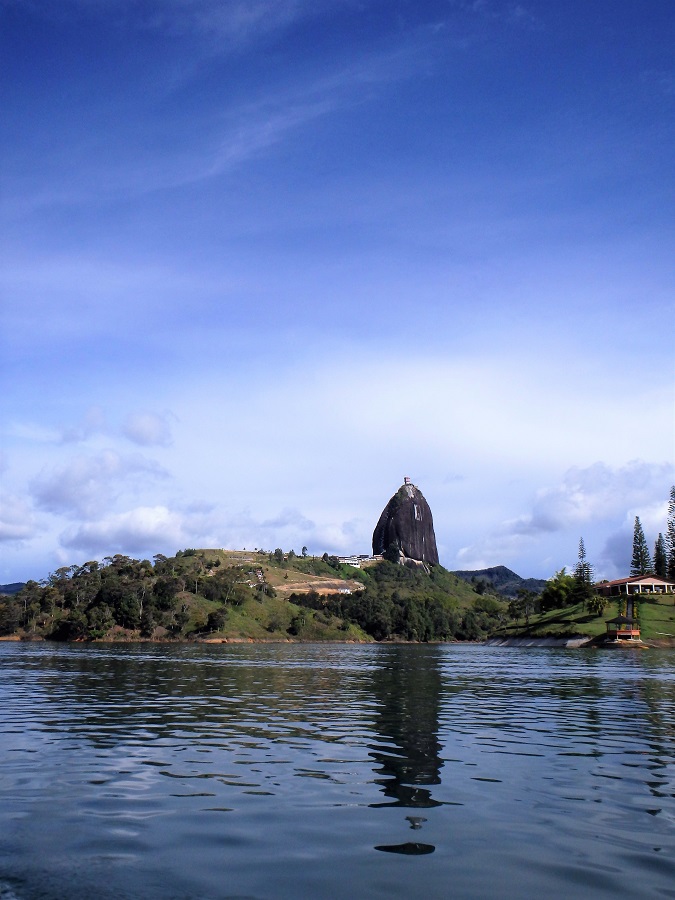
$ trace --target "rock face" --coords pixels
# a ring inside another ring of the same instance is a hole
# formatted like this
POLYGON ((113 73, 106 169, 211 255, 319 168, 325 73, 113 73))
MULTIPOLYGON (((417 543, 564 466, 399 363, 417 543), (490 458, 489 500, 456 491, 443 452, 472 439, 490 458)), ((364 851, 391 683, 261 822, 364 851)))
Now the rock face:
POLYGON ((431 510, 421 491, 406 478, 405 482, 390 500, 381 515, 373 534, 373 554, 385 554, 393 544, 398 548, 401 561, 412 560, 436 566, 439 562, 431 510))

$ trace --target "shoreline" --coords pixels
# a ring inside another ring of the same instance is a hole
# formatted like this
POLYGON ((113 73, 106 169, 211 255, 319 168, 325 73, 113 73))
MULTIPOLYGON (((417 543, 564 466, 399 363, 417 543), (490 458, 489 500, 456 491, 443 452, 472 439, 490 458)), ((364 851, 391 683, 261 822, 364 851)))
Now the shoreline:
POLYGON ((610 643, 599 641, 597 637, 578 635, 572 635, 565 637, 497 637, 489 638, 484 641, 416 641, 394 640, 389 641, 343 640, 305 640, 274 638, 267 639, 244 637, 217 637, 187 640, 167 640, 135 637, 109 640, 102 639, 61 641, 51 640, 40 635, 14 635, 0 635, 0 642, 15 643, 30 643, 112 645, 122 646, 132 644, 171 645, 274 644, 377 645, 419 645, 478 646, 501 647, 583 649, 675 649, 675 638, 648 638, 642 641, 610 643))
POLYGON ((559 647, 571 649, 575 649, 589 645, 598 646, 591 637, 578 635, 573 635, 566 637, 524 637, 489 638, 483 643, 488 646, 521 647, 559 647))

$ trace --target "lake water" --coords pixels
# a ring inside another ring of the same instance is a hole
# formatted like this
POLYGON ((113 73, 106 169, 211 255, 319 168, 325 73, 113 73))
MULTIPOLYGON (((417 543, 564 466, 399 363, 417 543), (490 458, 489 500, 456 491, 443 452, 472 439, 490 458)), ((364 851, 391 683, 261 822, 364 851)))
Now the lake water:
POLYGON ((233 645, 72 645, 0 643, 0 899, 111 898, 464 898, 675 897, 675 653, 671 651, 605 651, 467 646, 233 645))

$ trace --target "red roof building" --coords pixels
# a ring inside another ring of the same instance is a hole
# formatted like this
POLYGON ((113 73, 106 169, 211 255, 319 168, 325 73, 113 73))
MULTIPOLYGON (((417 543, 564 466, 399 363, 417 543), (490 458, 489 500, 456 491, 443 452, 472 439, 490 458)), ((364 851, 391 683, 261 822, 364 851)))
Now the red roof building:
POLYGON ((644 593, 658 594, 675 593, 675 581, 658 577, 654 575, 639 575, 610 581, 599 582, 595 586, 596 590, 604 596, 630 595, 644 593))

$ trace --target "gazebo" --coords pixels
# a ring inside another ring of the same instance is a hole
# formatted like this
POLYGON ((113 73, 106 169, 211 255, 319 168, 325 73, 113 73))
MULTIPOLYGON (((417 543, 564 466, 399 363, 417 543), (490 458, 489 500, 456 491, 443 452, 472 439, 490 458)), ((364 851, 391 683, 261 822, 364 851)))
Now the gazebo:
POLYGON ((622 640, 640 641, 640 629, 637 619, 620 615, 612 619, 606 621, 606 627, 607 631, 606 636, 608 640, 616 642, 622 640))

